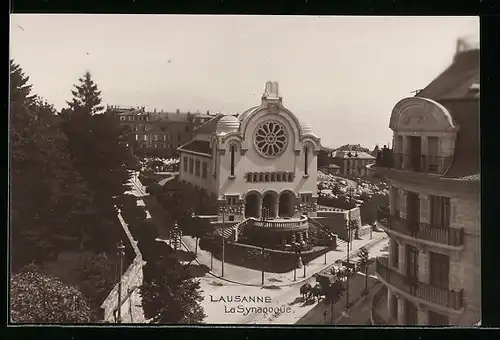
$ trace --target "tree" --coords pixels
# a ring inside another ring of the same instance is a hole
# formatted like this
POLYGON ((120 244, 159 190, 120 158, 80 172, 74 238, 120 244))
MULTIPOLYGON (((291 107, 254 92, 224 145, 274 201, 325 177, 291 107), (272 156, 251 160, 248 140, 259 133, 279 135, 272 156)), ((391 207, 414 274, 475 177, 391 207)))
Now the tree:
POLYGON ((59 324, 78 323, 88 323, 97 321, 88 302, 82 293, 74 287, 67 285, 56 279, 44 273, 37 267, 33 265, 28 265, 19 272, 11 277, 11 320, 16 323, 55 323, 59 324))
POLYGON ((11 120, 11 149, 12 153, 11 166, 11 234, 13 267, 16 269, 33 260, 40 262, 48 258, 54 258, 63 248, 74 248, 82 239, 82 230, 85 226, 80 217, 91 213, 90 207, 92 198, 88 190, 87 184, 74 166, 69 154, 67 139, 61 130, 60 120, 55 114, 54 108, 44 100, 31 93, 31 87, 28 83, 29 78, 25 76, 21 68, 11 60, 10 64, 11 78, 10 94, 11 98, 10 112, 11 120))
POLYGON ((114 247, 118 231, 114 229, 116 225, 116 213, 115 204, 119 203, 120 199, 129 188, 127 183, 131 175, 126 167, 130 164, 132 155, 125 145, 126 137, 114 114, 99 114, 102 110, 100 92, 97 86, 93 81, 90 73, 86 72, 72 92, 74 98, 68 102, 69 109, 65 110, 63 128, 69 142, 69 147, 72 158, 76 167, 88 184, 93 200, 93 206, 99 215, 88 224, 92 226, 92 235, 95 240, 102 240, 102 246, 109 247, 114 247))
POLYGON ((342 282, 337 276, 334 281, 327 287, 326 294, 326 300, 329 304, 330 302, 331 310, 331 323, 332 325, 335 321, 335 305, 342 297, 345 289, 342 282))
POLYGON ((144 268, 144 279, 143 284, 140 289, 143 307, 146 318, 151 319, 151 323, 164 324, 200 324, 206 316, 200 303, 203 299, 201 295, 199 282, 190 277, 186 266, 181 265, 178 261, 173 258, 167 257, 161 257, 154 262, 148 262, 144 268))
POLYGON ((101 304, 114 286, 117 280, 118 271, 117 270, 117 259, 111 259, 106 253, 102 252, 98 254, 93 254, 87 257, 79 271, 79 280, 81 283, 79 286, 83 294, 87 296, 92 306, 95 311, 99 310, 101 304))
POLYGON ((368 295, 368 270, 370 262, 369 255, 369 251, 364 247, 363 246, 360 250, 358 264, 359 268, 365 273, 365 286, 364 295, 368 295))
POLYGON ((101 95, 101 91, 98 90, 97 84, 95 84, 89 71, 86 71, 83 77, 78 79, 80 85, 74 85, 75 90, 72 90, 73 100, 66 102, 69 106, 74 112, 83 109, 80 112, 91 115, 97 114, 103 112, 104 106, 100 105, 102 102, 101 95))

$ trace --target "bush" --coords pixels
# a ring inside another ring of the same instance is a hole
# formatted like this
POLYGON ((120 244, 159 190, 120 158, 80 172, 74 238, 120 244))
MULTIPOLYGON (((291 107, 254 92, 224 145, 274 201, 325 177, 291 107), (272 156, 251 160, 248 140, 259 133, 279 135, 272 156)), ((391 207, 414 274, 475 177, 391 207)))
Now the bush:
POLYGON ((91 305, 84 295, 75 287, 67 285, 43 272, 40 268, 33 265, 27 265, 19 273, 15 274, 11 277, 11 289, 10 293, 11 313, 11 321, 17 323, 53 323, 57 324, 88 323, 97 321, 97 316, 92 313, 91 305))

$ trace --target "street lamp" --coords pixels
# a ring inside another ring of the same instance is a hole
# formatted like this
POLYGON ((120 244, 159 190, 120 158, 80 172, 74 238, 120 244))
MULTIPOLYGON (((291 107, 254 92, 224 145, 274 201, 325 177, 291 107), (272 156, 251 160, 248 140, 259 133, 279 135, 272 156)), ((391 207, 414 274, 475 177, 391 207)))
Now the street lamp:
POLYGON ((350 257, 350 252, 351 232, 353 228, 354 230, 356 221, 351 221, 349 216, 347 231, 348 233, 347 254, 347 259, 346 263, 347 269, 346 292, 346 308, 350 307, 349 306, 349 271, 351 270, 350 257))
POLYGON ((221 234, 222 242, 222 262, 221 273, 221 277, 224 277, 224 272, 225 254, 225 239, 224 235, 225 227, 225 213, 226 215, 225 207, 223 207, 221 208, 222 220, 222 230, 221 234))
POLYGON ((118 298, 117 319, 117 323, 121 323, 122 322, 121 315, 121 299, 122 285, 123 265, 124 248, 125 248, 121 239, 120 242, 118 246, 117 245, 118 250, 119 264, 118 294, 118 298))
POLYGON ((325 240, 325 256, 324 263, 326 266, 327 262, 327 253, 328 241, 332 242, 333 241, 333 237, 330 232, 324 231, 325 235, 326 235, 325 240))
MULTIPOLYGON (((265 270, 264 272, 265 258, 264 253, 265 251, 264 244, 262 244, 261 254, 262 264, 262 272, 261 279, 262 283, 260 284, 264 285, 264 276, 265 270)), ((263 209, 262 207, 262 218, 263 228, 265 228, 266 224, 266 220, 268 216, 268 210, 265 206, 263 209)))

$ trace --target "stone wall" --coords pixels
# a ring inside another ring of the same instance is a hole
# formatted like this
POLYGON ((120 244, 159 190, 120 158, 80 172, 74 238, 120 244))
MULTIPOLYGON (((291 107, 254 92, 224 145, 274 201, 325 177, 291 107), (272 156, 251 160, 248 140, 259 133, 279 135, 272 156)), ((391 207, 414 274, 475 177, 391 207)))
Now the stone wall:
MULTIPOLYGON (((358 221, 358 224, 361 228, 361 224, 360 209, 357 207, 350 210, 346 210, 335 208, 323 208, 317 211, 317 218, 314 219, 319 222, 333 233, 337 234, 339 238, 346 241, 348 237, 347 229, 348 219, 358 221)), ((360 228, 359 233, 360 237, 367 233, 363 229, 363 234, 361 234, 362 231, 360 228)), ((355 236, 353 231, 351 238, 352 240, 355 236)))
MULTIPOLYGON (((298 258, 295 252, 279 250, 265 248, 265 257, 261 256, 262 248, 255 246, 246 244, 227 242, 225 248, 225 262, 257 270, 261 270, 264 265, 265 272, 280 273, 286 273, 298 267, 298 258)), ((302 252, 302 258, 306 263, 332 250, 334 247, 313 247, 312 249, 302 252)), ((222 259, 221 248, 214 249, 214 257, 218 259, 222 259)))
MULTIPOLYGON (((143 280, 143 267, 145 264, 136 242, 133 238, 126 223, 119 212, 118 215, 119 220, 127 236, 128 242, 125 246, 132 247, 136 256, 133 261, 122 276, 121 280, 122 284, 121 295, 121 304, 120 308, 122 323, 144 323, 145 320, 139 288, 142 284, 143 280)), ((104 323, 116 323, 118 316, 118 309, 119 291, 117 283, 103 302, 101 308, 103 314, 102 318, 104 323)))

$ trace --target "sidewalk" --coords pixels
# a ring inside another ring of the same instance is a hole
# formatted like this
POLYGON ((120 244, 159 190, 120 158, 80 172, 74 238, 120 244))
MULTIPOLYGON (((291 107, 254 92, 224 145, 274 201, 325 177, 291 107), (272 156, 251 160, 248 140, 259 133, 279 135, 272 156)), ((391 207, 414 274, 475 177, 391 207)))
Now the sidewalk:
MULTIPOLYGON (((302 267, 296 271, 297 280, 293 281, 294 275, 294 270, 284 273, 271 273, 265 272, 265 285, 281 287, 301 284, 307 281, 315 274, 326 270, 334 265, 336 261, 346 259, 347 255, 347 243, 340 243, 337 250, 330 251, 326 255, 326 265, 325 262, 325 255, 322 255, 310 261, 306 267, 306 277, 304 278, 302 267)), ((261 271, 237 266, 227 262, 224 263, 224 278, 221 278, 222 270, 222 261, 213 258, 211 273, 215 276, 232 283, 251 286, 261 286, 261 271)), ((388 237, 384 232, 373 232, 373 237, 371 240, 368 234, 358 240, 354 240, 351 244, 350 259, 354 261, 357 257, 357 253, 362 247, 371 248, 388 237)), ((197 259, 199 263, 211 268, 211 255, 209 251, 202 250, 198 247, 197 259)), ((189 236, 183 236, 183 242, 186 248, 194 252, 195 248, 195 239, 189 236)))

